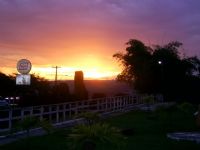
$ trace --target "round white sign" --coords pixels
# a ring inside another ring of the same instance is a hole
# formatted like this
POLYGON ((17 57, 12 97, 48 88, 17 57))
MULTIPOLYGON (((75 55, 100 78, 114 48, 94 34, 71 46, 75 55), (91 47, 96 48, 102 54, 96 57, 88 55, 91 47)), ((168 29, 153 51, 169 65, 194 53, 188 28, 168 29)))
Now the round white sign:
POLYGON ((18 61, 17 65, 17 69, 19 73, 24 74, 28 74, 30 71, 32 66, 30 61, 26 59, 22 59, 18 61))

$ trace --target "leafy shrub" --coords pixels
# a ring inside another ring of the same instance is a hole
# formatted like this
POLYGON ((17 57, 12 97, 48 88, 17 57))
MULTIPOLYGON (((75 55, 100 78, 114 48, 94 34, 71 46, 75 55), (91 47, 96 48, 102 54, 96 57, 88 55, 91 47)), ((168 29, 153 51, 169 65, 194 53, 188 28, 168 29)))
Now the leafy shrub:
POLYGON ((142 101, 146 104, 147 108, 147 111, 150 111, 150 104, 151 106, 154 102, 154 96, 152 95, 146 95, 142 97, 142 101))
POLYGON ((184 113, 189 114, 193 114, 195 111, 195 109, 193 105, 187 102, 185 102, 181 104, 178 106, 178 109, 184 113))
POLYGON ((123 143, 125 138, 122 136, 120 130, 116 128, 112 127, 107 124, 103 124, 97 123, 89 126, 87 125, 79 125, 73 128, 71 133, 68 137, 71 145, 69 146, 73 149, 82 150, 95 150, 97 147, 103 149, 105 148, 101 146, 109 146, 112 148, 116 149, 116 148, 120 149, 124 143, 123 143))
POLYGON ((156 107, 156 112, 161 112, 165 111, 166 112, 171 112, 169 113, 177 111, 177 104, 173 103, 170 104, 162 105, 156 107))
POLYGON ((143 96, 142 99, 143 102, 149 105, 154 103, 154 96, 152 95, 145 95, 147 96, 143 96))
POLYGON ((79 114, 75 117, 78 118, 84 118, 85 120, 85 124, 88 125, 92 125, 92 124, 100 122, 101 119, 99 114, 98 113, 90 112, 85 112, 80 114, 79 114))
POLYGON ((19 122, 19 127, 20 125, 21 129, 26 131, 27 132, 27 136, 29 136, 30 129, 35 128, 37 125, 38 127, 39 122, 40 121, 36 118, 32 116, 28 116, 24 118, 22 118, 24 119, 19 122))
POLYGON ((133 128, 125 128, 127 129, 122 129, 121 131, 122 135, 129 136, 133 136, 135 132, 133 128))
POLYGON ((48 120, 44 119, 40 121, 39 124, 42 128, 42 129, 46 131, 47 134, 49 134, 53 132, 54 131, 54 127, 53 126, 48 120))
POLYGON ((107 97, 106 96, 106 94, 104 93, 95 93, 92 95, 92 99, 101 98, 107 97))

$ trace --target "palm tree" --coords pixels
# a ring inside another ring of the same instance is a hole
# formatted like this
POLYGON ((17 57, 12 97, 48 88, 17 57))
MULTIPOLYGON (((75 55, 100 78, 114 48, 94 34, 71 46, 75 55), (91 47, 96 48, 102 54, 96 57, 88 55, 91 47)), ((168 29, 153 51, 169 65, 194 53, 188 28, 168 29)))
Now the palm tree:
POLYGON ((147 111, 150 111, 151 110, 151 106, 154 102, 154 98, 153 95, 145 95, 142 99, 144 103, 145 103, 147 107, 147 111))
POLYGON ((71 133, 68 138, 70 141, 71 145, 70 145, 72 149, 76 150, 95 150, 97 147, 101 149, 105 149, 104 145, 105 146, 109 146, 110 149, 114 148, 115 149, 120 149, 124 144, 124 139, 125 139, 121 134, 120 130, 114 127, 112 127, 107 124, 95 123, 96 124, 86 125, 82 124, 77 126, 72 129, 71 133))
POLYGON ((31 129, 36 127, 38 125, 39 121, 38 119, 32 116, 28 116, 24 118, 22 118, 24 119, 19 122, 19 126, 21 126, 22 130, 25 130, 27 134, 27 137, 29 137, 30 131, 31 129))
POLYGON ((39 121, 39 126, 41 126, 44 131, 48 134, 49 134, 53 133, 55 129, 54 128, 54 127, 48 120, 44 119, 39 121))
POLYGON ((85 112, 80 114, 79 113, 76 117, 75 115, 75 118, 84 118, 84 124, 89 125, 90 125, 100 122, 101 120, 100 114, 93 112, 85 112))

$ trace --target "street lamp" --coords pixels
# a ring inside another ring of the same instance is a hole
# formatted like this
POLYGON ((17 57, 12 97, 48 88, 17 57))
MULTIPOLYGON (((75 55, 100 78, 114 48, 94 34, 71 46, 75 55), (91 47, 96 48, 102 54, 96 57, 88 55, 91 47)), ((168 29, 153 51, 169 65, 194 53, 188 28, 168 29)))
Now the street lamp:
POLYGON ((164 98, 164 74, 163 70, 164 72, 163 68, 164 70, 163 65, 163 61, 162 60, 158 60, 158 63, 161 67, 161 83, 162 97, 163 97, 162 100, 163 102, 164 98))
POLYGON ((159 59, 158 64, 161 65, 162 63, 161 59, 160 61, 159 59))

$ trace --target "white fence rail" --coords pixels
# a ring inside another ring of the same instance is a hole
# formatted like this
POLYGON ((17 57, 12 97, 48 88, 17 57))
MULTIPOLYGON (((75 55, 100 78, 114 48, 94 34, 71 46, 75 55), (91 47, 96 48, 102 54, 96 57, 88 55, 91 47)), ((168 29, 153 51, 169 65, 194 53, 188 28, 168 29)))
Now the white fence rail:
POLYGON ((139 97, 135 96, 120 96, 116 97, 110 97, 94 99, 83 101, 79 101, 63 103, 50 105, 35 106, 31 107, 20 108, 16 108, 5 110, 0 110, 0 132, 8 131, 12 129, 17 122, 28 116, 33 116, 39 118, 40 120, 45 119, 49 120, 52 123, 58 123, 66 121, 71 119, 77 114, 90 111, 102 113, 110 112, 121 111, 125 110, 138 104, 142 104, 143 103, 139 97))

